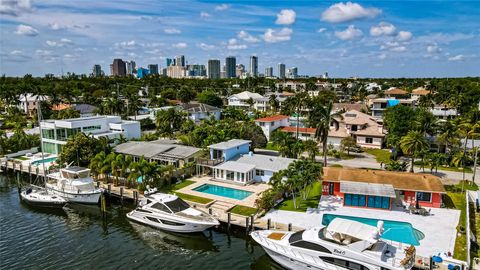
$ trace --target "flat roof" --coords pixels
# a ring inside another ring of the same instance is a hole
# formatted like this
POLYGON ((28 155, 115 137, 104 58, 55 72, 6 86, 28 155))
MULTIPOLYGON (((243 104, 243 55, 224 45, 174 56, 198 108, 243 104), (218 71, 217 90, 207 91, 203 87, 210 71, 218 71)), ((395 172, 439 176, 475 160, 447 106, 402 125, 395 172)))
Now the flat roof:
POLYGON ((289 116, 281 115, 275 115, 273 116, 261 118, 254 120, 257 122, 271 122, 289 118, 289 116))
POLYGON ((395 190, 391 184, 386 184, 364 183, 358 182, 342 181, 340 187, 340 192, 344 193, 353 194, 366 195, 370 195, 386 197, 394 198, 396 197, 395 190))
POLYGON ((153 142, 144 142, 132 141, 117 145, 114 149, 115 152, 129 155, 139 156, 143 156, 147 158, 170 158, 177 159, 189 157, 202 150, 198 148, 188 146, 169 143, 153 142))
POLYGON ((393 186, 397 190, 418 191, 423 192, 446 193, 445 189, 439 177, 429 174, 425 174, 402 172, 393 172, 380 170, 362 169, 327 167, 323 167, 323 180, 330 182, 346 182, 344 181, 378 184, 388 184, 393 186))
POLYGON ((228 161, 214 167, 215 169, 230 170, 228 171, 240 172, 245 173, 255 169, 255 165, 243 163, 235 161, 228 161))
POLYGON ((209 148, 224 150, 239 146, 246 144, 250 144, 251 142, 250 140, 236 139, 231 139, 231 140, 210 145, 209 148))
POLYGON ((238 156, 234 158, 235 161, 241 163, 254 165, 256 169, 265 170, 275 172, 282 170, 287 169, 289 165, 297 159, 286 158, 264 155, 254 154, 250 155, 248 154, 244 154, 238 156))
MULTIPOLYGON (((316 128, 311 128, 299 127, 298 130, 299 133, 304 133, 315 134, 316 132, 316 128)), ((287 127, 283 127, 281 130, 281 131, 286 132, 290 132, 290 133, 298 131, 296 126, 289 126, 287 127)))

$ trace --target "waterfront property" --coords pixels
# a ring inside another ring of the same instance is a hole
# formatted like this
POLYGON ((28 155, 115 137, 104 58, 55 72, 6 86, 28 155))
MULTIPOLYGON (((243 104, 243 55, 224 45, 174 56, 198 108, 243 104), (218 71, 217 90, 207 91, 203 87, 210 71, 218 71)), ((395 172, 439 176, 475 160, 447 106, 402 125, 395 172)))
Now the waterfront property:
POLYGON ((436 176, 428 174, 424 174, 401 172, 394 172, 364 169, 357 169, 325 167, 323 177, 323 195, 333 195, 342 198, 344 206, 391 210, 395 207, 400 207, 418 204, 423 207, 431 207, 438 208, 442 206, 442 197, 446 192, 440 179, 436 176))
POLYGON ((197 158, 202 154, 202 149, 193 147, 176 144, 172 141, 168 140, 159 140, 150 142, 136 141, 132 141, 117 145, 113 150, 118 153, 132 156, 135 161, 143 157, 149 161, 154 161, 160 164, 172 165, 178 168, 182 168, 186 163, 195 162, 197 158))
POLYGON ((228 106, 247 109, 251 106, 250 105, 247 101, 252 100, 254 101, 254 104, 251 104, 253 106, 255 103, 256 99, 257 100, 263 99, 263 96, 257 93, 253 93, 248 91, 244 91, 242 92, 237 94, 231 95, 228 99, 228 106))
POLYGON ((46 120, 41 122, 43 147, 42 148, 44 152, 56 154, 60 153, 62 146, 66 144, 69 137, 81 132, 85 134, 90 135, 96 138, 105 137, 112 139, 118 138, 122 135, 127 139, 140 138, 141 134, 140 127, 140 123, 136 121, 127 121, 123 120, 118 116, 94 116, 90 117, 78 118, 59 120, 46 120))
POLYGON ((209 119, 212 117, 216 120, 220 120, 221 114, 221 109, 213 106, 201 103, 184 103, 176 107, 180 109, 180 110, 188 114, 189 119, 190 119, 196 123, 198 123, 203 120, 205 119, 209 119))
POLYGON ((289 116, 279 115, 275 115, 273 116, 256 119, 255 122, 257 126, 260 126, 268 141, 270 140, 270 137, 273 132, 274 131, 281 127, 289 126, 290 125, 289 120, 289 116))

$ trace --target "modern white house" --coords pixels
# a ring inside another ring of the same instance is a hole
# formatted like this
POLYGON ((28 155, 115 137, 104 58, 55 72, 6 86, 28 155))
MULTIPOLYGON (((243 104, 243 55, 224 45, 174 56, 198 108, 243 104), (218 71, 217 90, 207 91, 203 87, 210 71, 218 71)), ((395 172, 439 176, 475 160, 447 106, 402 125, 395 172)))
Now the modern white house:
POLYGON ((256 100, 264 98, 263 96, 257 93, 253 93, 248 91, 244 91, 242 92, 237 94, 231 95, 228 99, 228 106, 244 108, 248 108, 251 106, 248 104, 248 100, 252 99, 255 103, 256 100))
POLYGON ((198 123, 203 120, 211 118, 213 116, 215 120, 220 120, 222 110, 219 108, 209 105, 201 103, 186 103, 179 105, 176 107, 187 113, 189 118, 196 123, 198 123))
POLYGON ((24 113, 29 116, 35 116, 37 108, 39 102, 48 101, 50 98, 48 96, 40 95, 36 95, 29 93, 20 96, 19 101, 18 108, 24 113))
POLYGON ((378 119, 382 119, 384 111, 388 108, 394 106, 399 105, 410 106, 415 109, 416 104, 416 100, 414 99, 407 99, 385 98, 376 98, 369 100, 369 101, 371 108, 372 116, 378 119))
POLYGON ((120 116, 93 116, 89 117, 58 120, 46 120, 41 122, 43 147, 43 151, 46 152, 56 154, 60 153, 62 146, 67 143, 68 138, 80 132, 89 135, 91 135, 96 138, 105 137, 112 139, 119 138, 122 134, 126 139, 141 138, 140 122, 136 121, 128 121, 122 120, 120 116))
POLYGON ((255 122, 257 126, 260 126, 268 141, 270 140, 270 137, 273 132, 274 131, 281 127, 289 126, 290 125, 289 120, 290 116, 280 115, 275 115, 273 116, 256 119, 255 122))

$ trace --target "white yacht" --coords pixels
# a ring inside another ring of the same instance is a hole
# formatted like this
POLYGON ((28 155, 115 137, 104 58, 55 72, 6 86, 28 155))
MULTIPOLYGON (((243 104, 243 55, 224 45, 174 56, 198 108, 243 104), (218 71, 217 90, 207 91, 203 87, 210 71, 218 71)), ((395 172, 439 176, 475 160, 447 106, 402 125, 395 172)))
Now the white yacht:
POLYGON ((20 196, 22 201, 32 206, 39 207, 44 207, 61 208, 68 202, 60 196, 47 192, 47 189, 31 186, 21 191, 20 196))
POLYGON ((219 221, 208 214, 199 210, 193 208, 180 198, 174 195, 158 193, 157 194, 153 194, 140 201, 139 206, 134 210, 128 213, 127 217, 132 220, 144 224, 160 229, 173 232, 185 233, 200 232, 208 228, 220 225, 219 221))
POLYGON ((412 246, 396 242, 386 242, 380 239, 383 232, 383 222, 379 221, 376 227, 350 220, 336 218, 327 227, 317 227, 297 232, 284 232, 265 230, 252 232, 251 237, 260 244, 272 259, 287 269, 311 269, 334 270, 346 269, 365 270, 399 270, 410 269, 415 265, 416 248, 412 246))
POLYGON ((98 204, 102 191, 100 188, 95 187, 94 182, 90 175, 90 169, 82 167, 72 166, 71 167, 63 168, 58 172, 47 175, 47 181, 44 186, 50 191, 57 195, 62 197, 69 202, 85 204, 98 204))

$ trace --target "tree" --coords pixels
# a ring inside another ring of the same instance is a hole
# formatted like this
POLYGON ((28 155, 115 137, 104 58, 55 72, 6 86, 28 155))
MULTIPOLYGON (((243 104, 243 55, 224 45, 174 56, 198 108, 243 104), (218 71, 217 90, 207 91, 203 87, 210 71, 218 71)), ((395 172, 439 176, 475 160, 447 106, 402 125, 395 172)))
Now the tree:
POLYGON ((409 131, 406 136, 402 137, 400 141, 400 147, 402 151, 406 154, 410 155, 411 159, 411 163, 410 172, 414 172, 414 164, 415 154, 425 149, 427 149, 428 145, 428 144, 425 138, 421 132, 417 131, 409 131))
POLYGON ((197 98, 198 102, 206 104, 217 107, 221 107, 223 106, 223 102, 221 98, 212 91, 208 90, 206 91, 204 91, 197 95, 197 98))
POLYGON ((350 149, 357 146, 356 141, 352 136, 349 136, 344 138, 341 141, 341 146, 342 150, 347 150, 347 155, 350 155, 350 149))
POLYGON ((185 121, 183 114, 175 108, 170 108, 166 110, 161 110, 157 111, 156 116, 156 121, 157 131, 163 136, 173 137, 174 133, 180 130, 184 121, 185 121))
POLYGON ((291 194, 293 198, 294 208, 297 208, 296 195, 298 193, 303 193, 303 196, 300 197, 304 199, 308 197, 310 186, 316 181, 318 181, 321 175, 321 166, 317 163, 313 162, 309 160, 300 159, 290 164, 287 169, 282 171, 282 175, 287 179, 284 184, 286 191, 291 194))
POLYGON ((177 98, 184 103, 187 103, 194 99, 196 95, 196 92, 186 86, 184 86, 179 90, 177 94, 177 98))
POLYGON ((279 130, 273 132, 271 137, 271 141, 274 145, 278 147, 279 150, 279 154, 283 157, 293 157, 293 152, 291 146, 291 145, 295 143, 296 139, 289 133, 283 132, 279 130))
POLYGON ((268 102, 270 106, 272 111, 275 112, 277 112, 280 106, 279 105, 279 100, 278 102, 277 97, 275 94, 271 94, 273 95, 270 95, 269 100, 268 102))
POLYGON ((315 161, 315 157, 320 153, 319 148, 317 142, 313 140, 308 140, 303 143, 304 147, 304 150, 307 152, 310 159, 310 160, 315 161))
POLYGON ((385 170, 390 171, 406 171, 408 166, 409 165, 405 162, 401 162, 394 160, 389 160, 385 165, 385 170))
POLYGON ((408 106, 397 105, 387 108, 385 111, 383 118, 385 126, 388 131, 387 140, 387 144, 393 145, 397 144, 394 142, 408 133, 408 131, 413 129, 413 124, 415 121, 415 112, 412 108, 408 106))
POLYGON ((69 109, 60 110, 56 116, 55 119, 64 119, 79 118, 80 116, 80 112, 71 108, 67 108, 69 109))
POLYGON ((67 142, 63 147, 58 159, 58 164, 67 164, 74 163, 80 166, 87 166, 90 164, 90 160, 101 150, 98 147, 98 140, 92 137, 90 137, 82 133, 78 133, 75 135, 70 137, 67 142))

